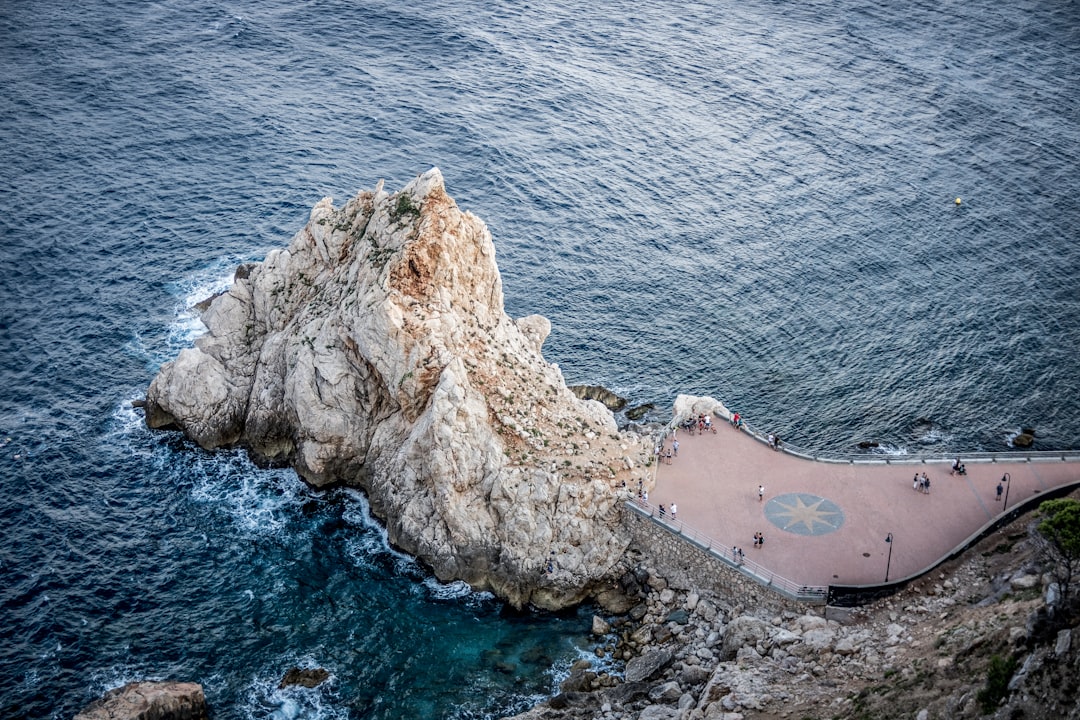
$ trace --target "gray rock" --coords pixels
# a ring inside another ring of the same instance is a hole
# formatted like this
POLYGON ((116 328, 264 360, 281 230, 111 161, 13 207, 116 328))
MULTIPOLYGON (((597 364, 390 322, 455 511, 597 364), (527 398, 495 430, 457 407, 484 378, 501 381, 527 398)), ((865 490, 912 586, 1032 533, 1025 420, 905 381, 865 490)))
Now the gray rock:
POLYGON ((662 648, 652 648, 642 655, 631 659, 626 665, 624 676, 627 683, 631 683, 643 681, 653 677, 672 661, 672 653, 662 648))
POLYGON ((685 667, 678 675, 677 679, 681 686, 686 687, 696 687, 702 685, 709 679, 710 673, 707 669, 698 665, 685 667))
POLYGON ((1069 652, 1071 644, 1071 629, 1067 628, 1059 631, 1057 635, 1055 646, 1055 655, 1059 658, 1064 656, 1069 652))
POLYGON ((1017 574, 1010 578, 1010 587, 1014 590, 1021 590, 1035 588, 1040 582, 1040 577, 1035 574, 1017 574))
POLYGON ((675 708, 663 705, 651 705, 644 708, 638 716, 638 720, 674 720, 679 717, 679 711, 675 708))
POLYGON ((721 651, 721 660, 730 660, 735 658, 740 649, 746 646, 753 646, 767 637, 770 626, 760 619, 750 616, 742 616, 735 619, 725 627, 721 651))
POLYGON ((856 644, 852 638, 848 637, 844 637, 837 641, 835 647, 835 652, 840 655, 845 655, 845 656, 854 654, 858 649, 856 644))
POLYGON ((592 619, 592 626, 591 630, 594 635, 600 636, 608 634, 610 631, 610 624, 600 617, 595 614, 592 619))
POLYGON ((649 690, 649 686, 643 682, 625 682, 605 691, 605 695, 615 706, 625 705, 646 696, 649 690))
POLYGON ((194 683, 170 682, 134 682, 109 691, 100 699, 90 704, 75 716, 75 720, 207 720, 208 716, 204 693, 201 685, 194 683))
POLYGON ((656 686, 650 689, 648 696, 653 702, 668 703, 676 703, 682 695, 682 690, 677 682, 670 681, 656 686))
POLYGON ((810 629, 802 634, 802 642, 816 651, 821 651, 830 648, 835 638, 835 632, 830 629, 825 627, 810 629))
POLYGON ((689 613, 684 609, 677 609, 668 614, 665 622, 672 622, 681 625, 685 625, 689 620, 689 613))

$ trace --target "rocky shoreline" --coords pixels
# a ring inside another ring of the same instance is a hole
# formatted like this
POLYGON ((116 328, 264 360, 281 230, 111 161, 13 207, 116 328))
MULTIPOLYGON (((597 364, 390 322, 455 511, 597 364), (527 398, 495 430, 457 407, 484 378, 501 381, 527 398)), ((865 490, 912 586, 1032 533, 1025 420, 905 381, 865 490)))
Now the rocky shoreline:
POLYGON ((1030 531, 1031 517, 1024 517, 980 542, 963 556, 891 597, 854 609, 814 607, 783 609, 745 606, 691 583, 671 581, 642 547, 632 549, 639 557, 620 582, 630 596, 638 592, 641 600, 628 614, 593 618, 593 630, 599 641, 598 655, 626 661, 623 674, 598 670, 588 661, 578 662, 556 696, 512 720, 602 718, 606 720, 774 720, 792 718, 1011 718, 1080 718, 1080 653, 1072 627, 1058 627, 1047 621, 1047 595, 1052 593, 1052 579, 1042 566, 1030 531), (1013 657, 1018 670, 989 712, 981 698, 994 657, 1013 657))

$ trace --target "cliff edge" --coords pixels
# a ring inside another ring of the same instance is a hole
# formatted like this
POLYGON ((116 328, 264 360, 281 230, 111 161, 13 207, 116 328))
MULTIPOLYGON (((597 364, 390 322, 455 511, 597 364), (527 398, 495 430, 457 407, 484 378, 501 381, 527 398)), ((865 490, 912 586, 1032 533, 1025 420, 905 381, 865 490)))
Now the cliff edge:
POLYGON ((460 210, 446 192, 440 171, 432 168, 392 195, 379 185, 335 209, 329 197, 319 202, 286 249, 273 251, 261 262, 239 266, 230 290, 212 299, 201 315, 208 332, 161 369, 146 393, 146 422, 152 428, 178 428, 205 449, 242 445, 259 461, 291 464, 306 481, 317 487, 340 482, 364 488, 373 512, 386 522, 391 542, 428 563, 440 580, 462 579, 478 589, 489 589, 515 605, 555 609, 615 591, 609 577, 630 540, 618 522, 617 504, 641 483, 650 484, 648 440, 619 432, 610 412, 600 402, 578 399, 568 390, 558 367, 543 360, 541 346, 551 330, 549 321, 536 315, 514 320, 506 316, 492 238, 481 219, 460 210))

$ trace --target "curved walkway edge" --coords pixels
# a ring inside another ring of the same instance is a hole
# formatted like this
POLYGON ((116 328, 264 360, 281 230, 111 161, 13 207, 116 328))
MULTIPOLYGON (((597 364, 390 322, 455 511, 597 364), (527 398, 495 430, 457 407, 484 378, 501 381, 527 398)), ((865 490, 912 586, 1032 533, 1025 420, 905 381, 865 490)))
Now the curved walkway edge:
MULTIPOLYGON (((950 473, 956 455, 817 455, 795 447, 772 448, 761 433, 719 422, 715 432, 691 435, 679 430, 677 456, 654 466, 655 486, 646 505, 639 498, 627 505, 731 568, 790 599, 812 603, 850 604, 856 598, 887 594, 956 556, 997 527, 1038 503, 1080 487, 1080 451, 959 454, 967 474, 950 473), (915 485, 924 473, 929 482, 928 491, 915 485), (759 546, 753 539, 759 532, 765 539, 759 546), (678 507, 674 518, 670 510, 673 503, 678 507)), ((674 448, 670 434, 664 447, 674 448)))

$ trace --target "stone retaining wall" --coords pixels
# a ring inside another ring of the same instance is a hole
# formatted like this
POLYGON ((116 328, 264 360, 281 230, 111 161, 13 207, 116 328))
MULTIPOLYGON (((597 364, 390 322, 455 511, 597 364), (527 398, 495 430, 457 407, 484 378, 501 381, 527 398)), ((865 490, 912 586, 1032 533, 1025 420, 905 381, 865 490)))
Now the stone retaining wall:
POLYGON ((767 587, 730 564, 666 528, 652 519, 624 506, 620 509, 623 524, 631 532, 630 550, 639 552, 653 564, 656 571, 667 580, 669 586, 677 590, 701 592, 705 591, 727 599, 733 604, 749 607, 763 607, 775 612, 787 610, 802 614, 810 610, 808 603, 791 599, 767 587))

